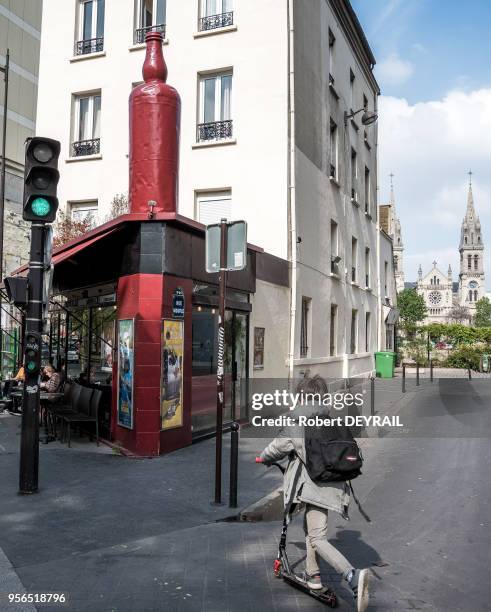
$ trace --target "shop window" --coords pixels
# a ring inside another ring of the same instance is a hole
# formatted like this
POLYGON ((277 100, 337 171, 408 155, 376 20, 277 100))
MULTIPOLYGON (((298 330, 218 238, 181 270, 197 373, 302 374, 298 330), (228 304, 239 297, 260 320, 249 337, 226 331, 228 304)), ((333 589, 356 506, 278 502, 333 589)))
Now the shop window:
POLYGON ((195 218, 201 223, 207 225, 219 223, 222 218, 226 218, 228 220, 232 220, 232 209, 231 190, 226 191, 212 192, 200 192, 196 193, 196 209, 195 218))
POLYGON ((254 370, 264 369, 264 348, 265 332, 265 328, 261 327, 254 327, 254 370))

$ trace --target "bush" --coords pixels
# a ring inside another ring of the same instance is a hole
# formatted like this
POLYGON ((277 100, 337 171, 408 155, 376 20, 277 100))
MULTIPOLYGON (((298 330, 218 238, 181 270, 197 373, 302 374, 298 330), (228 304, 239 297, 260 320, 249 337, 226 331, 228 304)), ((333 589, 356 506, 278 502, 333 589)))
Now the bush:
POLYGON ((469 367, 474 370, 479 370, 480 364, 480 360, 483 350, 467 346, 461 346, 461 347, 453 351, 446 361, 446 367, 467 369, 469 367))

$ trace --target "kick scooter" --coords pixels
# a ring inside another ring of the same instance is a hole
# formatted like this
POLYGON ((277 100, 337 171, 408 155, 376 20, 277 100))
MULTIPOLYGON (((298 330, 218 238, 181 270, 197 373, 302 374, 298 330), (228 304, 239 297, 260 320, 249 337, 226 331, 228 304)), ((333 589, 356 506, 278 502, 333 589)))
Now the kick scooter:
MULTIPOLYGON (((285 513, 283 521, 277 557, 274 562, 273 568, 273 572, 276 577, 281 578, 290 585, 332 608, 336 607, 337 603, 336 593, 327 587, 320 589, 311 589, 307 583, 307 579, 302 576, 295 573, 290 565, 286 550, 286 545, 289 513, 285 513)), ((276 466, 284 473, 286 468, 277 463, 272 463, 276 466)), ((256 463, 262 463, 261 459, 257 456, 256 463)))

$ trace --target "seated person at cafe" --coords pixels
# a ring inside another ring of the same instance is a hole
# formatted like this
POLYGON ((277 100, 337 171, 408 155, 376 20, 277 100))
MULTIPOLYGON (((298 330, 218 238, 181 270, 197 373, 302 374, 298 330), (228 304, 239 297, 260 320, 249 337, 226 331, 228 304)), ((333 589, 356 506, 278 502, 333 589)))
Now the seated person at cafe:
POLYGON ((49 365, 44 368, 44 374, 47 378, 47 381, 41 382, 40 387, 41 389, 50 393, 54 393, 58 391, 61 384, 61 378, 60 374, 56 371, 52 365, 49 365))
POLYGON ((18 381, 24 381, 25 379, 25 373, 24 368, 22 365, 19 370, 13 380, 18 381))

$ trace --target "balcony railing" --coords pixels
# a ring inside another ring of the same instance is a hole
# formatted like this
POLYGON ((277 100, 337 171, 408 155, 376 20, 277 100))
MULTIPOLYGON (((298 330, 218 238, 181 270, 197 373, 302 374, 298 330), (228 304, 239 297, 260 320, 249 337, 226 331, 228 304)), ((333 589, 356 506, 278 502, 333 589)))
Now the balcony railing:
POLYGON ((356 271, 356 267, 354 266, 352 266, 351 273, 351 281, 354 283, 356 283, 357 278, 356 271))
POLYGON ((104 43, 104 39, 105 38, 101 37, 91 39, 78 41, 75 44, 75 48, 74 50, 75 56, 85 55, 103 51, 104 43))
POLYGON ((336 179, 336 167, 335 165, 331 163, 330 166, 330 177, 334 179, 336 179))
POLYGON ((197 129, 197 141, 200 142, 218 140, 223 140, 232 138, 233 130, 233 120, 227 120, 225 121, 221 121, 198 124, 197 129))
POLYGON ((199 19, 199 31, 205 31, 212 30, 229 26, 233 26, 233 12, 227 12, 225 13, 217 14, 215 15, 205 16, 199 19))
POLYGON ((166 33, 166 24, 158 24, 142 28, 136 29, 134 33, 134 44, 141 44, 145 43, 146 34, 149 32, 157 32, 161 33, 163 38, 165 39, 166 33))
POLYGON ((100 152, 100 138, 88 140, 78 141, 72 143, 72 157, 80 157, 84 156, 95 155, 100 152))

